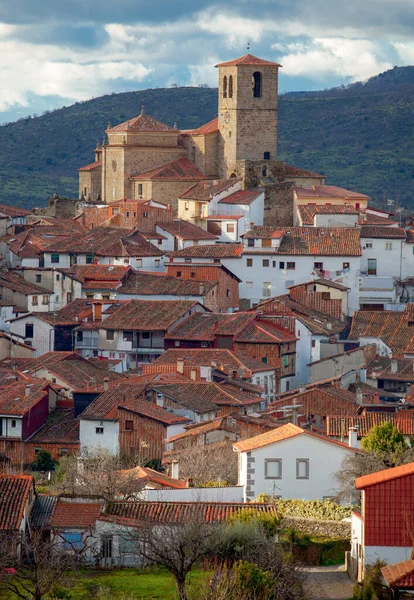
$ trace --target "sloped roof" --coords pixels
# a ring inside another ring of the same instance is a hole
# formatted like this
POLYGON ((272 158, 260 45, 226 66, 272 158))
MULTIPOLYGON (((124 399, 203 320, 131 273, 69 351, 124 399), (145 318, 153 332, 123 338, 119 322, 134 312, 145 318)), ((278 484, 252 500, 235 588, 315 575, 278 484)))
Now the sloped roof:
POLYGON ((33 528, 38 529, 46 527, 49 525, 50 518, 57 500, 57 496, 51 496, 43 494, 37 494, 35 502, 32 510, 30 516, 30 521, 33 528))
POLYGON ((192 279, 184 279, 162 274, 140 271, 136 271, 126 280, 118 290, 118 297, 123 294, 150 295, 166 295, 187 296, 204 296, 212 289, 217 286, 218 281, 206 281, 202 282, 192 279))
POLYGON ((392 468, 383 470, 366 475, 355 479, 355 485, 357 489, 364 489, 368 487, 404 477, 409 476, 414 474, 414 462, 413 462, 392 468))
POLYGON ((165 474, 146 467, 137 466, 133 468, 121 471, 119 473, 128 477, 132 476, 143 481, 148 485, 157 489, 171 488, 174 489, 183 489, 187 488, 187 483, 184 481, 170 477, 165 474))
POLYGON ((10 475, 0 474, 0 531, 17 531, 20 527, 23 516, 25 506, 29 496, 30 490, 34 490, 34 480, 32 476, 24 475, 10 475))
POLYGON ((79 420, 75 418, 73 409, 58 409, 49 414, 44 425, 30 437, 27 441, 31 443, 52 443, 79 444, 79 420))
POLYGON ((385 412, 370 411, 363 415, 353 416, 341 416, 328 414, 326 417, 326 436, 340 437, 345 433, 346 436, 350 427, 357 427, 358 437, 365 437, 372 428, 372 427, 381 425, 385 423, 391 423, 404 435, 414 435, 414 410, 401 410, 395 413, 385 412))
POLYGON ((219 129, 218 121, 218 117, 215 117, 215 118, 208 122, 204 124, 198 128, 188 132, 185 132, 193 135, 209 135, 209 134, 217 132, 219 129))
POLYGON ((255 190, 240 190, 233 193, 219 200, 219 204, 223 203, 224 204, 245 205, 249 205, 253 203, 263 192, 260 188, 255 190))
POLYGON ((119 329, 153 331, 167 330, 171 326, 180 318, 184 316, 187 312, 198 305, 198 301, 174 300, 134 300, 126 301, 118 310, 101 322, 101 328, 115 330, 119 329))
POLYGON ((103 501, 93 501, 85 502, 59 497, 56 502, 53 508, 50 520, 50 526, 57 529, 76 528, 92 528, 100 514, 103 507, 103 501))
POLYGON ((211 198, 225 191, 229 188, 234 186, 237 183, 241 181, 241 178, 232 178, 228 179, 224 179, 198 182, 179 196, 180 199, 189 199, 209 202, 211 198))
POLYGON ((101 264, 85 265, 76 264, 66 269, 58 269, 62 272, 74 279, 82 283, 89 281, 98 282, 118 282, 122 280, 128 272, 132 272, 131 266, 113 265, 105 265, 101 264))
POLYGON ((413 349, 414 332, 410 326, 408 317, 411 305, 407 305, 404 312, 394 311, 356 311, 353 316, 351 328, 348 339, 356 340, 362 337, 375 338, 381 339, 385 344, 391 348, 394 357, 402 357, 407 353, 411 353, 413 349))
POLYGON ((17 206, 13 206, 5 204, 0 204, 0 213, 1 215, 5 215, 10 218, 26 216, 32 214, 30 210, 27 210, 17 206))
POLYGON ((362 225, 360 234, 361 238, 396 239, 406 239, 406 231, 404 228, 396 227, 387 227, 375 225, 362 225))
POLYGON ((337 215, 346 214, 359 215, 359 212, 353 206, 348 204, 346 205, 327 204, 323 205, 311 204, 306 205, 298 205, 297 210, 300 216, 303 225, 307 225, 314 226, 314 218, 316 214, 330 215, 328 214, 337 215))
POLYGON ((414 560, 411 559, 380 568, 384 579, 388 586, 403 589, 414 589, 414 560))
POLYGON ((317 227, 294 227, 286 229, 278 250, 278 254, 293 255, 334 256, 360 256, 361 252, 360 239, 358 230, 354 228, 342 228, 338 229, 317 227))
POLYGON ((320 278, 315 279, 289 286, 289 290, 294 288, 299 287, 305 286, 311 284, 316 284, 335 289, 342 291, 346 291, 350 290, 350 288, 338 282, 327 279, 320 278))
POLYGON ((235 66, 251 65, 274 66, 280 67, 282 66, 278 63, 259 58, 249 53, 236 59, 229 61, 217 64, 216 67, 235 66))
POLYGON ((161 166, 133 176, 132 179, 157 179, 190 181, 195 180, 204 180, 205 176, 197 168, 188 158, 186 155, 177 159, 175 159, 161 166))
POLYGON ((99 160, 84 166, 78 169, 78 171, 91 171, 97 168, 101 168, 102 166, 102 162, 103 161, 99 160))
POLYGON ((256 313, 252 312, 237 312, 235 313, 196 313, 191 315, 166 334, 165 339, 195 340, 208 341, 214 341, 216 335, 234 335, 245 327, 250 322, 256 318, 256 313))
POLYGON ((0 271, 0 287, 4 287, 13 291, 20 293, 24 295, 48 295, 53 294, 53 291, 44 288, 31 282, 27 281, 15 271, 8 270, 0 271))
POLYGON ((369 198, 367 195, 335 186, 323 185, 317 185, 310 188, 298 187, 295 188, 295 192, 298 198, 335 198, 337 197, 345 200, 350 199, 356 200, 361 199, 368 200, 369 198))
MULTIPOLYGON (((187 221, 179 219, 175 219, 171 222, 161 223, 156 223, 156 226, 166 231, 183 240, 213 240, 217 239, 217 236, 187 221)), ((157 237, 157 232, 154 237, 157 237)))
POLYGON ((243 244, 205 244, 207 245, 193 246, 188 247, 173 253, 172 256, 177 257, 186 257, 209 258, 240 258, 243 250, 243 244))
POLYGON ((178 131, 172 127, 163 123, 144 113, 131 119, 109 128, 106 132, 109 133, 120 131, 139 132, 172 132, 178 135, 178 131))
POLYGON ((14 416, 23 416, 34 407, 43 399, 48 397, 49 382, 33 378, 19 381, 8 385, 0 391, 0 414, 14 416), (30 393, 26 392, 30 389, 30 393))

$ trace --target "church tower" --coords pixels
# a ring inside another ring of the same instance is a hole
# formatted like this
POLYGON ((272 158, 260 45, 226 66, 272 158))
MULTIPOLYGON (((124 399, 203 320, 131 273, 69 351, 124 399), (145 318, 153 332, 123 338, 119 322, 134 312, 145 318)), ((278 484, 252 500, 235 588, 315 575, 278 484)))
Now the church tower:
POLYGON ((219 98, 218 103, 219 111, 218 115, 219 137, 219 163, 220 177, 227 178, 235 174, 239 175, 242 169, 239 161, 253 161, 276 160, 277 148, 277 139, 278 75, 278 69, 281 65, 248 54, 238 59, 216 65, 219 70, 219 98))

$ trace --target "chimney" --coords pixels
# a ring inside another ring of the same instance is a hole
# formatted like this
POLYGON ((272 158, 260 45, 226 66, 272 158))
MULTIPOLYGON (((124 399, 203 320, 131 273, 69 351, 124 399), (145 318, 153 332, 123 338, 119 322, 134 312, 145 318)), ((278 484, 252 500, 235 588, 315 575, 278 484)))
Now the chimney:
POLYGON ((110 378, 106 377, 104 379, 104 391, 108 391, 109 389, 109 379, 110 378))
POLYGON ((200 296, 203 296, 205 291, 205 288, 203 283, 200 283, 199 288, 199 292, 200 296))
POLYGON ((397 373, 398 371, 398 363, 396 359, 391 359, 391 372, 393 373, 397 373))
POLYGON ((178 480, 179 478, 179 463, 175 461, 174 460, 171 464, 171 477, 174 479, 178 480))
POLYGON ((350 427, 349 430, 348 443, 349 447, 353 448, 357 448, 358 446, 357 428, 355 427, 350 427))
POLYGON ((356 399, 358 406, 361 406, 363 403, 363 394, 361 389, 359 388, 357 388, 356 395, 356 399))
POLYGON ((182 359, 177 359, 177 371, 182 374, 184 374, 184 360, 182 359))
POLYGON ((231 373, 231 377, 232 379, 236 379, 237 377, 237 370, 232 370, 231 373))
POLYGON ((302 393, 306 391, 306 385, 304 383, 300 383, 299 386, 299 392, 302 393))
POLYGON ((101 321, 102 319, 102 305, 97 303, 95 305, 95 302, 92 306, 93 314, 93 321, 101 321))
POLYGON ((29 383, 27 386, 26 384, 25 390, 25 394, 26 396, 30 396, 31 394, 31 386, 29 383))
POLYGON ((197 379, 197 370, 195 369, 191 369, 190 374, 190 378, 192 381, 196 381, 197 379))
POLYGON ((292 414, 292 423, 295 425, 299 424, 298 423, 298 408, 294 406, 293 405, 291 410, 292 414))
POLYGON ((188 489, 189 488, 193 488, 194 486, 193 480, 192 478, 188 478, 186 484, 188 489))
POLYGON ((332 324, 331 322, 327 322, 326 325, 327 329, 330 331, 332 331, 332 324))

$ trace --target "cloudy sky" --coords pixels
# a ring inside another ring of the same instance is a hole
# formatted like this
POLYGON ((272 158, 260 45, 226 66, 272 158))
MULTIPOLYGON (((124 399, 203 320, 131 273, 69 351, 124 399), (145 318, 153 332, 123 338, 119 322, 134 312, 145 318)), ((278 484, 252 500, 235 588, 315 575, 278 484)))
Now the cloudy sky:
POLYGON ((112 92, 178 85, 216 84, 215 63, 245 54, 248 40, 253 54, 282 63, 281 91, 321 89, 364 79, 395 66, 414 64, 414 21, 413 0, 223 0, 218 3, 206 0, 65 0, 0 0, 0 123, 112 92))

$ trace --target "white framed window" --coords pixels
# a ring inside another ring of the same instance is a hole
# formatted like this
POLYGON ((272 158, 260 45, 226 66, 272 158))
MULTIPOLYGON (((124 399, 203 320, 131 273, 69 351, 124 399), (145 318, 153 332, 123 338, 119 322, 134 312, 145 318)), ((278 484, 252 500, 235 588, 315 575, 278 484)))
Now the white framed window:
POLYGON ((373 247, 373 243, 371 242, 366 242, 365 246, 367 250, 368 249, 372 249, 373 247))
POLYGON ((263 297, 270 297, 271 295, 271 282, 263 282, 263 288, 262 293, 263 297))
POLYGON ((104 428, 102 427, 96 427, 96 434, 103 434, 104 432, 104 428))
POLYGON ((177 347, 180 347, 180 340, 175 340, 174 344, 176 348, 177 347))
POLYGON ((208 342, 201 342, 201 347, 203 348, 207 348, 208 346, 208 342))
POLYGON ((246 288, 253 288, 253 281, 247 281, 245 282, 246 284, 246 288))
POLYGON ((265 459, 265 479, 282 479, 282 459, 265 459))
POLYGON ((299 479, 309 479, 309 459, 299 458, 300 459, 296 459, 296 478, 299 479))
POLYGON ((392 250, 392 242, 386 242, 385 245, 385 249, 388 250, 392 250))

